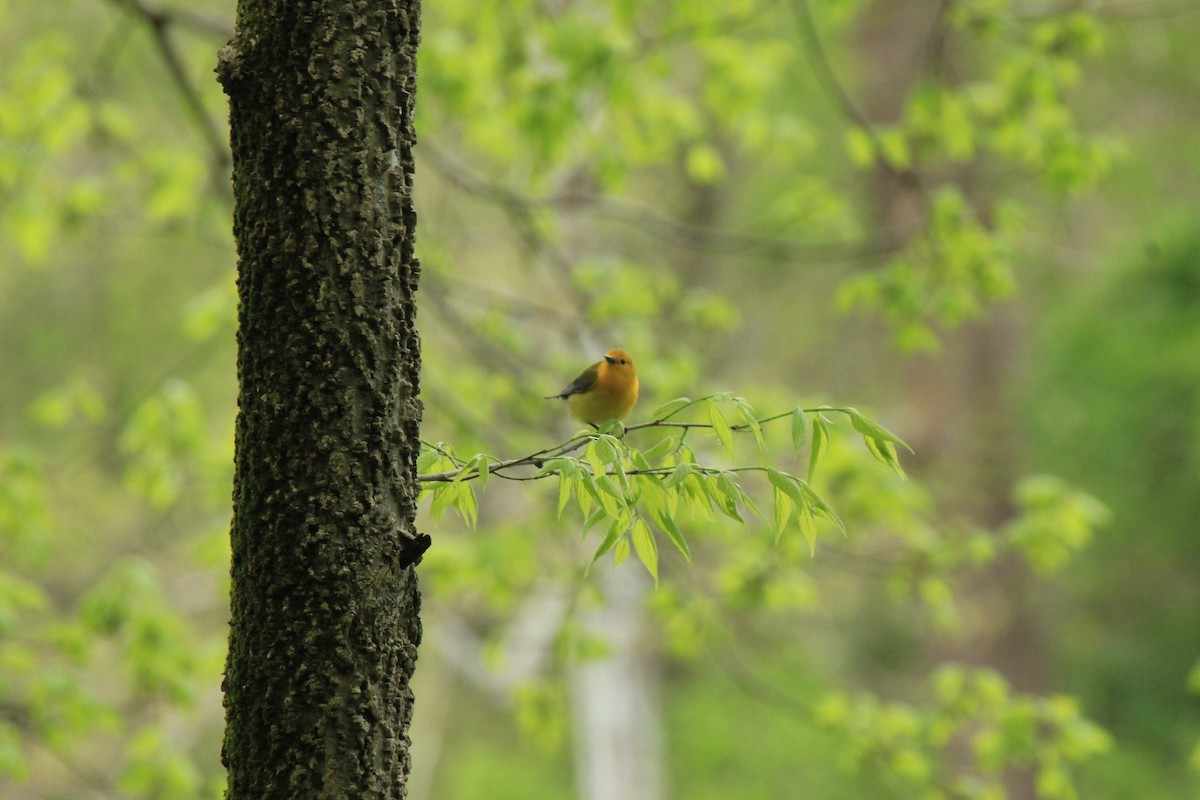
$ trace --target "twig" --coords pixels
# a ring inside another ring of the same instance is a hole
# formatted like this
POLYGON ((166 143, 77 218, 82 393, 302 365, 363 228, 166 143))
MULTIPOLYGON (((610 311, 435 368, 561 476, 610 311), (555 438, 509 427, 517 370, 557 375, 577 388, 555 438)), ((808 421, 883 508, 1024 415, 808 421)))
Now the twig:
MULTIPOLYGON (((489 474, 517 466, 540 466, 544 461, 573 452, 584 446, 592 438, 589 433, 573 437, 564 443, 537 451, 526 456, 505 460, 497 460, 494 466, 489 467, 489 474)), ((462 469, 416 476, 420 482, 448 482, 457 480, 472 480, 480 476, 477 471, 460 476, 462 469)), ((507 477, 511 479, 529 479, 533 477, 520 478, 500 475, 497 477, 507 477)))
POLYGON ((140 16, 175 28, 212 35, 223 40, 228 40, 234 37, 234 28, 227 19, 205 15, 184 7, 171 8, 162 6, 152 7, 146 5, 140 0, 108 0, 108 2, 118 5, 127 5, 140 16))
MULTIPOLYGON (((771 260, 800 259, 822 264, 840 261, 869 260, 895 252, 904 246, 911 232, 899 232, 869 237, 860 241, 808 242, 787 238, 724 230, 687 223, 639 203, 604 195, 582 195, 575 193, 535 197, 522 194, 503 184, 483 176, 427 144, 421 145, 421 152, 436 172, 456 188, 500 206, 512 218, 529 222, 537 209, 587 207, 597 217, 636 227, 663 241, 690 249, 703 248, 706 252, 747 253, 771 260)), ((523 238, 530 241, 530 230, 522 230, 523 238)))
POLYGON ((814 708, 804 700, 793 695, 771 682, 764 679, 747 666, 738 654, 736 647, 729 647, 714 660, 723 674, 748 697, 789 716, 811 724, 814 716, 814 708))
POLYGON ((231 166, 231 157, 228 144, 217 124, 209 115, 205 108, 199 91, 188 74, 182 57, 172 36, 172 29, 182 20, 187 20, 191 25, 225 33, 225 29, 196 15, 183 12, 172 12, 146 5, 142 0, 109 0, 117 5, 125 7, 146 23, 152 33, 155 44, 182 99, 185 107, 199 130, 209 152, 212 182, 225 196, 232 192, 228 179, 228 172, 231 166))
POLYGON ((831 264, 848 261, 869 260, 894 253, 903 247, 910 235, 903 233, 884 233, 857 241, 807 242, 789 238, 716 229, 682 221, 640 204, 612 197, 597 197, 592 200, 597 217, 637 226, 651 235, 681 247, 720 253, 750 254, 769 260, 804 260, 819 264, 831 264))
POLYGON ((851 120, 871 141, 875 163, 894 177, 901 186, 914 192, 928 205, 927 193, 916 171, 899 167, 886 157, 882 144, 872 125, 859 109, 842 84, 833 68, 818 31, 807 0, 794 0, 793 7, 801 36, 804 40, 809 57, 819 83, 844 116, 851 120))
POLYGON ((471 171, 428 143, 422 143, 420 150, 423 160, 427 160, 439 175, 458 188, 470 194, 481 197, 498 206, 509 218, 521 239, 530 252, 546 259, 555 269, 553 273, 561 282, 563 289, 577 300, 580 307, 584 305, 573 282, 563 278, 574 271, 574 261, 548 238, 538 230, 535 212, 541 207, 550 205, 548 201, 531 199, 497 182, 488 180, 471 171))
MULTIPOLYGON (((515 467, 530 466, 540 469, 546 461, 573 453, 595 439, 594 433, 586 432, 574 436, 565 442, 521 457, 504 460, 492 458, 493 464, 488 467, 488 474, 504 479, 518 481, 538 480, 550 473, 520 476, 506 475, 500 473, 515 467)), ((477 479, 480 474, 478 469, 470 467, 461 457, 454 457, 436 445, 428 445, 455 463, 463 462, 463 466, 453 470, 417 475, 418 481, 426 483, 466 481, 477 479)), ((687 430, 702 428, 712 429, 714 425, 707 423, 675 422, 669 419, 687 408, 711 398, 706 397, 691 401, 661 418, 623 428, 625 433, 652 428, 669 428, 687 430)), ((855 412, 848 407, 834 406, 819 406, 800 409, 804 413, 836 412, 849 414, 855 412)), ((697 471, 707 474, 756 470, 763 469, 758 467, 728 468, 713 468, 696 466, 697 471)), ((658 469, 624 469, 625 475, 669 475, 672 469, 662 468, 658 469)), ((765 417, 755 422, 760 425, 791 416, 794 410, 765 417)), ((753 429, 747 422, 729 426, 730 431, 742 433, 753 429)))

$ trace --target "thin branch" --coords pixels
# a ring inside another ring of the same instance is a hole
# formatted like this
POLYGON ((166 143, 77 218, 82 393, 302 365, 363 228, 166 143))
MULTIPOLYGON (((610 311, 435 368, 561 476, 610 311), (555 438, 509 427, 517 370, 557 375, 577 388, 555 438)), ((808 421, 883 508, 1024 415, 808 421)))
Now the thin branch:
POLYGON ((423 160, 427 160, 437 173, 454 186, 469 194, 484 198, 501 208, 509 218, 521 239, 531 253, 546 259, 556 269, 553 273, 561 282, 563 289, 577 300, 580 307, 584 306, 572 281, 562 278, 574 271, 574 261, 553 242, 538 229, 535 213, 539 208, 549 206, 547 201, 533 200, 497 182, 486 179, 457 162, 428 143, 422 143, 420 150, 423 160))
POLYGON ((725 676, 729 680, 745 695, 792 718, 797 718, 807 723, 812 724, 815 709, 808 703, 758 675, 742 661, 735 648, 731 647, 717 656, 715 662, 725 676))
POLYGON ((899 167, 885 156, 882 144, 872 125, 858 107, 842 84, 833 68, 818 31, 807 0, 794 0, 793 6, 800 34, 804 41, 806 51, 819 83, 825 92, 844 115, 868 137, 871 142, 876 163, 895 178, 900 185, 916 193, 924 203, 928 204, 927 193, 916 171, 899 167))
POLYGON ((452 454, 437 444, 421 438, 420 444, 438 453, 460 467, 465 466, 467 462, 460 458, 452 454))
MULTIPOLYGON (((518 476, 506 475, 501 472, 517 467, 532 467, 540 469, 546 461, 577 451, 595 439, 596 434, 584 431, 563 443, 537 451, 526 456, 504 460, 489 458, 495 463, 488 467, 488 474, 507 480, 526 481, 541 479, 552 473, 518 476)), ((458 469, 418 475, 417 480, 422 483, 450 482, 475 480, 480 476, 479 469, 468 466, 462 459, 450 455, 442 449, 433 445, 428 445, 455 463, 464 462, 458 469)), ((700 428, 712 429, 714 425, 707 423, 673 422, 669 418, 690 407, 711 398, 696 399, 659 419, 624 427, 624 433, 653 428, 671 428, 685 431, 700 428)), ((805 413, 818 414, 825 412, 836 412, 850 415, 857 413, 853 408, 838 406, 818 406, 799 410, 805 413)), ((717 468, 696 466, 697 471, 707 474, 744 471, 763 470, 759 467, 717 468)), ((624 469, 625 475, 670 475, 671 469, 624 469)), ((793 416, 794 410, 772 415, 756 421, 759 426, 780 419, 793 416)), ((728 426, 731 431, 739 433, 749 432, 753 429, 747 422, 728 426)))
MULTIPOLYGON (((800 259, 823 264, 841 261, 869 260, 893 253, 903 248, 912 232, 893 232, 853 241, 808 242, 790 238, 716 229, 682 221, 640 203, 610 196, 571 193, 536 197, 525 195, 499 182, 488 178, 425 143, 421 148, 422 153, 436 172, 452 186, 497 205, 511 217, 527 224, 537 210, 545 208, 588 208, 596 217, 632 226, 671 244, 692 250, 753 255, 769 260, 800 259)), ((524 238, 530 240, 529 230, 522 230, 524 238)))
POLYGON ((594 205, 597 217, 636 226, 659 239, 691 250, 702 249, 707 253, 748 254, 768 260, 801 259, 821 264, 873 259, 892 254, 903 248, 911 234, 902 232, 880 234, 857 241, 808 242, 790 238, 716 229, 679 220, 647 206, 626 200, 608 197, 589 198, 594 205))
POLYGON ((226 20, 222 18, 211 17, 182 7, 169 9, 160 7, 154 11, 171 25, 182 30, 189 30, 212 35, 224 41, 232 39, 235 32, 233 26, 226 20))
MULTIPOLYGON (((540 467, 544 461, 576 451, 592 440, 591 434, 581 434, 571 438, 567 442, 537 451, 526 456, 505 460, 496 460, 495 466, 489 466, 489 474, 494 474, 498 471, 518 466, 529 466, 540 467)), ((456 480, 472 480, 479 477, 478 470, 461 476, 462 469, 416 476, 420 482, 450 482, 456 480)), ((526 480, 540 476, 529 476, 522 478, 499 475, 497 477, 526 480)))
POLYGON ((233 38, 235 32, 232 24, 227 19, 206 15, 184 7, 147 6, 140 0, 106 0, 116 5, 125 5, 142 18, 178 29, 212 36, 225 41, 233 38))
POLYGON ((478 356, 495 365, 502 364, 505 370, 519 379, 528 378, 529 370, 525 362, 513 355, 511 351, 498 345, 492 338, 484 334, 469 320, 455 308, 451 301, 442 276, 432 273, 423 281, 422 288, 430 302, 448 323, 447 328, 461 340, 464 346, 478 356))
POLYGON ((227 30, 199 16, 185 12, 175 12, 149 6, 140 0, 108 0, 116 5, 127 9, 146 23, 152 34, 155 44, 180 95, 186 109, 200 133, 210 154, 210 166, 213 185, 227 195, 232 191, 227 178, 231 163, 228 141, 205 108, 201 94, 188 73, 182 56, 172 36, 172 29, 186 19, 189 25, 223 33, 227 30))

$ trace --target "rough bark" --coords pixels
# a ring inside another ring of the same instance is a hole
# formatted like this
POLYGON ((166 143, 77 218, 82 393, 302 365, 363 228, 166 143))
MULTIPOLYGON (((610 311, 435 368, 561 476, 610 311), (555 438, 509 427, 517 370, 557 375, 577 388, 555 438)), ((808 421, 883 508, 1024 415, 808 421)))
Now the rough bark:
POLYGON ((420 405, 417 398, 420 354, 414 319, 418 264, 413 253, 412 126, 419 0, 297 0, 284 7, 258 0, 240 0, 235 39, 222 51, 216 72, 230 100, 235 202, 234 231, 239 251, 239 394, 232 542, 232 606, 230 644, 224 688, 228 723, 223 752, 231 800, 405 797, 412 696, 409 686, 421 633, 415 564, 430 540, 414 530, 420 405))

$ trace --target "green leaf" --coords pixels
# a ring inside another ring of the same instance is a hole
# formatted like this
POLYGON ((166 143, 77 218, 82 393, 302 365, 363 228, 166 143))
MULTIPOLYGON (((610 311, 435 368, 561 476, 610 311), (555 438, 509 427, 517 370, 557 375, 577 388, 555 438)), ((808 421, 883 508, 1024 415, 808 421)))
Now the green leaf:
POLYGON ((710 493, 710 482, 703 474, 698 474, 691 479, 682 484, 682 494, 685 499, 686 506, 690 511, 694 518, 702 518, 706 520, 714 519, 713 505, 714 501, 710 493))
POLYGON ((760 519, 766 521, 766 517, 751 498, 740 486, 735 483, 734 485, 740 497, 740 504, 749 510, 760 519))
POLYGON ((430 514, 433 519, 440 520, 448 508, 452 505, 455 500, 454 493, 455 484, 445 483, 439 483, 432 488, 432 500, 430 506, 430 514))
POLYGON ((725 474, 715 476, 715 484, 717 491, 717 503, 719 508, 729 517, 744 524, 744 520, 739 511, 738 507, 740 503, 748 499, 737 484, 725 474))
POLYGON ((731 428, 722 411, 717 403, 710 401, 707 404, 709 421, 716 436, 726 450, 731 454, 733 453, 733 440, 731 428))
POLYGON ((796 407, 792 413, 791 436, 794 450, 798 453, 803 446, 807 438, 807 421, 805 413, 800 407, 796 407))
POLYGON ((592 445, 601 461, 606 464, 615 464, 618 460, 618 453, 619 441, 613 437, 608 435, 602 435, 596 438, 592 445))
POLYGON ((433 466, 441 459, 441 454, 431 448, 425 447, 420 452, 418 456, 417 467, 418 474, 426 474, 432 471, 433 466))
POLYGON ((734 399, 735 405, 739 412, 745 426, 749 428, 754 436, 757 445, 760 451, 766 449, 765 443, 762 432, 761 426, 754 414, 752 407, 743 399, 739 397, 734 399))
POLYGON ((614 547, 624 530, 614 522, 610 527, 605 537, 597 548, 589 564, 588 569, 601 557, 614 547))
POLYGON ((767 467, 766 470, 769 481, 775 488, 785 493, 794 501, 796 505, 802 505, 804 501, 798 486, 799 480, 790 475, 772 467, 767 467))
POLYGON ((692 559, 689 547, 686 540, 675 523, 674 518, 669 514, 664 514, 655 519, 669 539, 684 557, 689 565, 692 563, 692 559))
POLYGON ((644 496, 646 507, 652 519, 663 531, 690 564, 691 560, 690 550, 674 519, 674 511, 676 504, 676 495, 669 493, 655 480, 643 481, 646 486, 646 491, 644 496))
POLYGON ((627 498, 621 487, 609 476, 604 476, 596 480, 597 487, 600 489, 603 500, 603 495, 607 494, 623 504, 627 504, 627 498))
POLYGON ((892 469, 902 478, 906 479, 906 475, 898 460, 897 454, 894 445, 889 441, 879 439, 872 436, 865 436, 864 440, 869 450, 876 459, 892 469))
POLYGON ((559 477, 559 487, 557 509, 557 518, 561 520, 562 515, 565 508, 569 502, 576 479, 570 477, 564 472, 560 472, 559 477))
POLYGON ((673 436, 667 436, 658 442, 643 454, 645 459, 649 462, 653 462, 675 450, 679 444, 679 440, 673 436))
POLYGON ((657 477, 649 476, 644 476, 636 479, 639 499, 649 508, 666 508, 669 498, 675 494, 667 491, 657 477))
POLYGON ((583 540, 593 527, 601 521, 609 519, 607 513, 601 508, 596 508, 591 514, 587 515, 581 527, 580 535, 583 540))
POLYGON ((605 460, 600 455, 599 439, 592 441, 585 450, 585 457, 592 469, 592 474, 598 478, 607 474, 607 468, 605 460))
POLYGON ((815 514, 823 517, 836 525, 844 534, 846 530, 845 525, 840 518, 810 486, 805 481, 797 481, 797 485, 803 496, 806 504, 815 514))
POLYGON ((479 471, 479 465, 481 461, 486 462, 486 457, 483 453, 474 455, 459 470, 452 480, 452 483, 459 483, 470 478, 474 474, 479 471))
POLYGON ((577 481, 575 488, 577 501, 582 514, 587 516, 591 511, 593 501, 598 501, 600 494, 594 477, 590 471, 580 469, 575 477, 577 481), (581 486, 585 491, 580 491, 581 486))
POLYGON ((798 508, 798 519, 800 526, 801 532, 810 548, 810 556, 815 554, 815 548, 817 533, 816 522, 810 506, 805 503, 798 508))
POLYGON ((614 551, 613 564, 614 568, 620 566, 628 557, 630 553, 630 544, 628 538, 622 538, 617 541, 614 551))
POLYGON ((490 460, 487 455, 481 453, 476 457, 477 459, 475 466, 478 473, 478 483, 481 490, 486 488, 490 475, 490 460))
POLYGON ((634 521, 630 534, 635 552, 641 562, 657 583, 658 579, 658 555, 657 546, 651 530, 643 518, 639 517, 634 521))
POLYGON ((595 481, 598 489, 598 500, 606 512, 612 517, 617 517, 621 508, 626 505, 626 499, 613 480, 607 476, 602 476, 595 481))
POLYGON ((779 540, 795 507, 795 504, 787 493, 776 486, 773 491, 774 501, 774 528, 776 543, 779 540))
POLYGON ((625 433, 625 425, 621 420, 611 419, 603 423, 599 430, 603 437, 614 439, 619 439, 623 437, 625 433))
POLYGON ((667 477, 663 480, 663 486, 668 489, 673 488, 679 484, 691 475, 695 474, 695 470, 692 463, 685 461, 677 465, 667 477))
POLYGON ((635 495, 625 470, 625 466, 622 459, 618 458, 613 463, 613 472, 619 482, 621 490, 627 502, 632 502, 635 495))
POLYGON ((693 401, 686 397, 678 397, 662 405, 655 410, 652 416, 654 420, 661 421, 668 419, 679 411, 691 405, 693 401))
POLYGON ((844 411, 850 417, 853 428, 865 437, 870 437, 899 445, 912 452, 912 448, 901 439, 880 425, 865 417, 855 409, 849 408, 844 411))
POLYGON ((451 489, 455 495, 453 506, 470 528, 475 528, 477 520, 477 503, 475 494, 472 485, 465 483, 461 483, 451 489))
POLYGON ((816 467, 828 443, 828 434, 827 425, 819 413, 813 416, 813 425, 808 474, 808 478, 811 482, 815 472, 816 467))
POLYGON ((558 473, 560 474, 574 468, 577 462, 573 459, 566 457, 556 457, 544 460, 539 470, 534 477, 541 477, 552 474, 558 473))

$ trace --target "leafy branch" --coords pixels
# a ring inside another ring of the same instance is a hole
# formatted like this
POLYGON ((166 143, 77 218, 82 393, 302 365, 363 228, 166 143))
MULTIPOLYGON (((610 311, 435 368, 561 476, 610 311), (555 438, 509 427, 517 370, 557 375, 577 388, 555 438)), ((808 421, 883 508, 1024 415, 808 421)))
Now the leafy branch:
POLYGON ((745 525, 744 510, 770 523, 777 539, 794 523, 814 551, 821 519, 844 532, 842 521, 809 483, 827 449, 833 414, 848 419, 875 458, 904 477, 895 447, 908 447, 901 439, 849 406, 796 407, 790 411, 759 418, 746 400, 726 393, 694 399, 678 398, 655 410, 652 421, 626 426, 615 420, 598 429, 579 432, 566 441, 519 458, 501 459, 482 453, 463 459, 446 443, 425 443, 418 466, 424 494, 432 496, 430 511, 435 518, 452 508, 471 526, 477 521, 477 502, 471 482, 476 480, 482 488, 492 476, 523 482, 558 477, 557 512, 560 518, 573 497, 584 520, 583 534, 605 519, 610 524, 591 561, 612 551, 615 565, 621 563, 633 552, 656 579, 658 556, 655 529, 663 535, 690 561, 690 550, 676 520, 684 509, 694 518, 713 519, 718 513, 745 525), (797 453, 808 446, 808 470, 805 479, 768 465, 718 466, 700 462, 687 440, 694 430, 709 430, 732 457, 735 434, 749 434, 761 451, 766 449, 762 426, 789 418, 792 444, 797 453), (763 473, 772 487, 773 513, 768 520, 738 481, 747 473, 763 473), (627 433, 646 429, 662 429, 666 435, 644 451, 628 445, 627 433), (677 418, 689 409, 701 411, 708 421, 685 421, 677 418))

